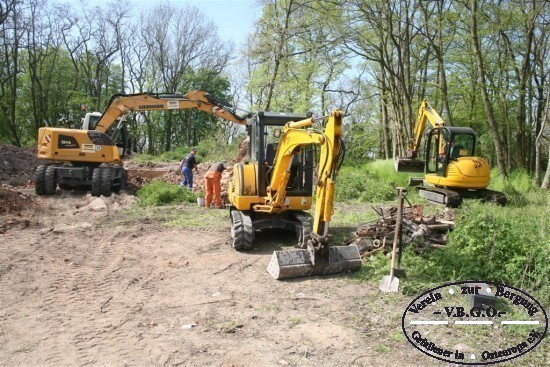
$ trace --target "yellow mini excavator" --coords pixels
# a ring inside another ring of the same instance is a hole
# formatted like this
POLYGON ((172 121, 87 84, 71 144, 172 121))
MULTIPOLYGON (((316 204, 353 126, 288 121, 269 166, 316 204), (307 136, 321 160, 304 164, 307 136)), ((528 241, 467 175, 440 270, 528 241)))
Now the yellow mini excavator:
POLYGON ((490 181, 490 168, 488 163, 485 159, 475 156, 476 135, 471 128, 446 126, 444 122, 439 115, 430 105, 427 100, 424 100, 418 112, 417 119, 414 126, 413 137, 410 142, 407 157, 398 157, 395 161, 395 169, 400 172, 425 172, 424 178, 410 178, 409 185, 418 186, 419 195, 432 202, 440 203, 450 207, 456 207, 460 205, 463 198, 476 198, 505 205, 507 199, 503 193, 486 189, 490 181), (427 122, 431 125, 425 144, 425 160, 417 159, 427 122))
POLYGON ((328 226, 333 210, 334 182, 345 151, 341 136, 343 112, 336 110, 321 120, 325 122, 322 131, 314 127, 316 121, 307 115, 266 112, 260 112, 242 117, 237 115, 231 107, 215 99, 205 91, 193 91, 184 95, 175 93, 163 94, 148 93, 127 95, 120 94, 112 97, 105 111, 91 130, 66 129, 46 127, 39 130, 38 157, 49 162, 37 167, 35 175, 37 195, 54 194, 58 183, 68 187, 91 186, 92 194, 108 196, 124 187, 126 176, 118 149, 114 142, 128 114, 141 111, 184 109, 197 109, 235 123, 246 126, 250 141, 248 162, 234 164, 233 178, 228 191, 230 206, 232 245, 237 250, 252 250, 256 231, 271 228, 279 228, 295 231, 300 249, 274 252, 267 271, 276 279, 323 274, 330 274, 360 269, 361 259, 357 246, 329 246, 328 226), (315 147, 319 148, 315 209, 314 218, 307 211, 312 206, 315 147))

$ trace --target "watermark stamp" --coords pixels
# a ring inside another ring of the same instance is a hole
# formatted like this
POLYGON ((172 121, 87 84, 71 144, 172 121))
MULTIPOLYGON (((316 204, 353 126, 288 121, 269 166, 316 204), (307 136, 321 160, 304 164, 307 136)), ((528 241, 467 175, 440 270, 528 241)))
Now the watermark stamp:
POLYGON ((533 350, 543 341, 548 331, 548 315, 539 301, 524 291, 514 287, 485 281, 469 281, 449 283, 430 289, 413 300, 407 307, 402 318, 402 328, 407 339, 416 349, 433 358, 450 363, 464 365, 485 365, 499 363, 520 357, 533 350))

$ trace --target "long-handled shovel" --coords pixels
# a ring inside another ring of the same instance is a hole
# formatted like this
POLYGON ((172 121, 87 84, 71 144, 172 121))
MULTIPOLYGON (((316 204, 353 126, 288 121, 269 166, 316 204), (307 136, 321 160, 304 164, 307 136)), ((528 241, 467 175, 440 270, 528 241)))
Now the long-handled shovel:
POLYGON ((401 221, 403 204, 403 192, 404 188, 400 187, 397 188, 399 195, 399 202, 395 228, 391 259, 391 268, 389 276, 384 276, 381 281, 379 289, 384 292, 397 292, 399 287, 399 279, 394 276, 394 272, 396 255, 399 236, 399 229, 401 225, 401 221))

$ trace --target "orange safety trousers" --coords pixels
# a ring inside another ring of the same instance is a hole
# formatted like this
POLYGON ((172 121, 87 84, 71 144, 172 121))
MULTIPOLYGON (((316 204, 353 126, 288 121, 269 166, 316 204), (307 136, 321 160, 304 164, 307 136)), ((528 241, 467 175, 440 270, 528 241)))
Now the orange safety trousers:
POLYGON ((221 173, 214 171, 207 171, 205 175, 205 189, 206 193, 205 198, 205 205, 208 209, 213 201, 215 205, 218 209, 222 207, 221 195, 221 187, 220 183, 221 179, 221 173))

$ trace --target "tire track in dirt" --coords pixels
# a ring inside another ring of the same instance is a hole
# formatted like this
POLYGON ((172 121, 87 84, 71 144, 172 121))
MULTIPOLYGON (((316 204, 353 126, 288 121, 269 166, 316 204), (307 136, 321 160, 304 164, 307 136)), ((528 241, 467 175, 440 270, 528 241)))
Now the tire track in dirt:
MULTIPOLYGON (((37 347, 43 352, 37 363, 51 365, 87 365, 116 360, 133 363, 144 362, 142 358, 134 359, 127 347, 138 341, 124 325, 141 308, 134 305, 146 303, 155 293, 154 281, 144 286, 132 286, 132 278, 147 269, 137 269, 134 265, 130 270, 128 275, 125 271, 125 255, 133 251, 125 244, 136 242, 125 240, 106 240, 102 231, 95 231, 90 235, 68 230, 60 234, 47 234, 42 238, 38 247, 48 263, 46 267, 52 280, 38 294, 37 309, 40 335, 37 347), (66 241, 57 241, 61 235, 66 241)), ((14 284, 2 284, 2 289, 8 289, 14 284)))

